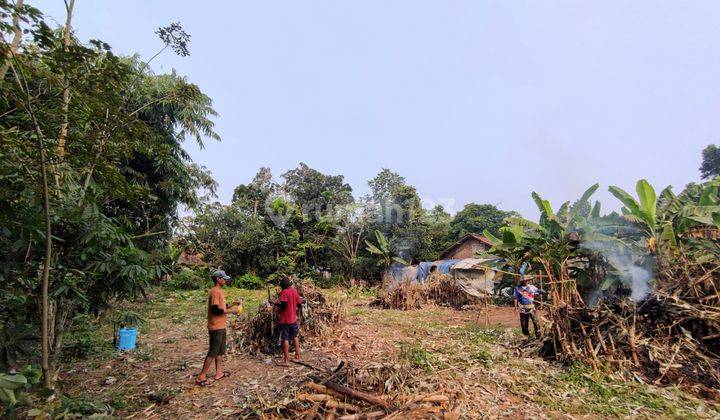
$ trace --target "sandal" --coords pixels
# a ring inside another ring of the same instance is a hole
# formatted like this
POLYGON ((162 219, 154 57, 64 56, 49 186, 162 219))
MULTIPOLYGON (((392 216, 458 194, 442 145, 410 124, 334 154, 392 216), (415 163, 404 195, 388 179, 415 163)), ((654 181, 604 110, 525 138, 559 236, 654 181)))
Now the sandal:
POLYGON ((209 385, 208 380, 209 379, 201 380, 203 381, 196 379, 195 381, 195 385, 198 386, 204 387, 209 385))
POLYGON ((214 381, 220 380, 224 378, 230 377, 232 374, 232 372, 228 371, 224 371, 221 377, 213 379, 216 380, 214 381))

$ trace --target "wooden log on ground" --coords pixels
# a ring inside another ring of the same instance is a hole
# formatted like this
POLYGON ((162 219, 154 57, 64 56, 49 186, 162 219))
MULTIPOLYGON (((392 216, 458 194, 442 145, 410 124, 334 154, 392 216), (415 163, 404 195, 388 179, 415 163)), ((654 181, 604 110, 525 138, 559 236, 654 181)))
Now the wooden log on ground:
POLYGON ((346 396, 323 385, 318 384, 314 382, 309 382, 304 385, 308 388, 318 394, 325 394, 333 396, 342 398, 346 396))
POLYGON ((382 418, 386 415, 385 411, 373 411, 370 412, 359 414, 348 415, 340 417, 336 420, 370 420, 382 418))
POLYGON ((317 402, 330 401, 335 399, 331 396, 326 394, 307 394, 301 393, 294 396, 297 400, 309 402, 317 402))
POLYGON ((421 402, 436 402, 438 403, 449 402, 449 397, 448 397, 444 395, 431 395, 425 397, 421 399, 421 402))
POLYGON ((349 397, 367 402, 371 404, 379 406, 383 408, 388 408, 388 402, 378 396, 370 394, 360 391, 349 388, 345 386, 332 381, 328 381, 324 385, 331 389, 349 397))
POLYGON ((347 411, 352 412, 357 412, 361 411, 361 408, 355 405, 349 403, 339 402, 333 399, 326 401, 326 407, 334 409, 338 409, 347 411))

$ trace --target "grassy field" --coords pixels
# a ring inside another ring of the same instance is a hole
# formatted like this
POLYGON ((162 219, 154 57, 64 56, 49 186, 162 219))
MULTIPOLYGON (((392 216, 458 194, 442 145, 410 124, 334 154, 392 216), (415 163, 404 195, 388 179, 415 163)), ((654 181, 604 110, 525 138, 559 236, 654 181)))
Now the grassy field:
MULTIPOLYGON (((564 367, 537 358, 523 356, 516 349, 521 339, 511 308, 491 308, 489 325, 473 311, 459 311, 433 306, 413 311, 382 310, 368 306, 369 294, 336 290, 328 293, 332 299, 345 299, 348 306, 348 321, 330 336, 305 342, 308 358, 392 363, 412 372, 412 386, 405 392, 413 392, 423 388, 451 392, 466 416, 574 418, 718 418, 717 406, 701 400, 678 388, 660 388, 639 382, 623 380, 609 372, 596 372, 584 365, 564 367)), ((147 320, 141 327, 138 350, 128 353, 118 353, 111 348, 112 327, 105 316, 98 320, 88 319, 68 336, 68 360, 59 376, 64 397, 43 406, 47 412, 103 413, 119 416, 148 416, 198 418, 232 416, 289 396, 294 390, 281 378, 303 373, 298 366, 290 374, 263 359, 241 354, 231 356, 227 366, 236 372, 230 381, 219 382, 209 389, 196 388, 191 380, 199 369, 206 346, 206 291, 159 291, 147 302, 130 305, 147 320)), ((227 300, 244 299, 246 313, 253 313, 268 292, 227 288, 227 300)))

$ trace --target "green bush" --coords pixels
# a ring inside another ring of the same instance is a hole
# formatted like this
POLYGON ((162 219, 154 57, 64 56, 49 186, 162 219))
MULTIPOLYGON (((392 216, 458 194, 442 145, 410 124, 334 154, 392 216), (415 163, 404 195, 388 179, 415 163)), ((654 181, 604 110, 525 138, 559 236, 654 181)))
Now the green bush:
POLYGON ((174 275, 165 283, 165 287, 170 290, 191 290, 204 289, 212 287, 212 282, 209 276, 204 270, 194 270, 187 268, 182 268, 180 272, 174 275))
POLYGON ((316 285, 322 288, 326 289, 330 289, 337 286, 345 283, 345 279, 342 275, 334 274, 329 277, 330 278, 324 279, 321 277, 315 280, 316 285))
POLYGON ((265 285, 265 281, 258 276, 248 273, 243 275, 234 279, 233 284, 234 286, 245 289, 262 289, 265 285))

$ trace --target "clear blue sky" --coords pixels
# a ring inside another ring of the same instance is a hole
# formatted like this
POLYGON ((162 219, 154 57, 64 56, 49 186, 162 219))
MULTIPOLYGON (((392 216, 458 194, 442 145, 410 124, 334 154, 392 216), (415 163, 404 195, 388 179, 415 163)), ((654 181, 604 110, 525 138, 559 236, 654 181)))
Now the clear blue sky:
MULTIPOLYGON (((669 2, 647 1, 285 1, 121 1, 77 0, 75 26, 80 40, 103 39, 121 54, 139 53, 146 60, 162 46, 153 31, 158 27, 178 20, 191 35, 191 56, 183 59, 167 52, 152 64, 157 73, 176 68, 215 100, 222 143, 209 143, 204 150, 188 144, 193 160, 209 167, 220 184, 219 200, 229 202, 235 185, 248 182, 260 166, 270 166, 276 177, 302 161, 323 172, 344 175, 358 195, 369 191, 366 182, 384 166, 400 173, 429 201, 453 200, 455 212, 468 202, 492 203, 534 218, 537 214, 529 193, 535 189, 556 207, 564 200, 575 200, 589 184, 601 182, 599 197, 607 209, 618 207, 607 191, 608 184, 633 189, 636 180, 645 177, 658 188, 673 184, 678 192, 686 183, 698 180, 701 148, 720 139, 720 8, 716 1, 669 2)), ((29 1, 60 22, 64 22, 63 0, 29 1)))

